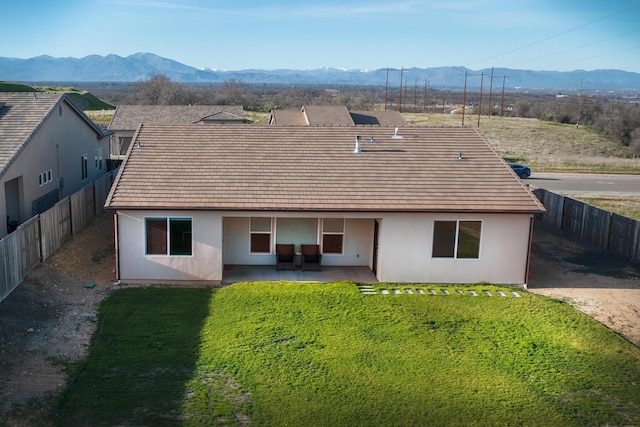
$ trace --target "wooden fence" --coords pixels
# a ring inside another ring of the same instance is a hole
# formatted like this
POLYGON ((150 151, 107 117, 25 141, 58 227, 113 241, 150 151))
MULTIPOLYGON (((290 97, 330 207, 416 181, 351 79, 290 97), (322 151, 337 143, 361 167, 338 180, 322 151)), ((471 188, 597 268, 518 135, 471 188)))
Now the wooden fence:
POLYGON ((0 301, 4 300, 24 279, 27 273, 38 264, 45 261, 67 240, 74 234, 82 230, 91 219, 104 211, 104 204, 117 170, 111 172, 86 186, 76 193, 63 199, 47 211, 33 217, 21 225, 12 233, 0 240, 0 301))
POLYGON ((543 189, 537 189, 533 192, 543 204, 548 211, 541 216, 543 221, 558 228, 566 230, 578 236, 583 240, 629 259, 635 263, 640 263, 640 222, 589 205, 583 202, 550 192, 543 189))

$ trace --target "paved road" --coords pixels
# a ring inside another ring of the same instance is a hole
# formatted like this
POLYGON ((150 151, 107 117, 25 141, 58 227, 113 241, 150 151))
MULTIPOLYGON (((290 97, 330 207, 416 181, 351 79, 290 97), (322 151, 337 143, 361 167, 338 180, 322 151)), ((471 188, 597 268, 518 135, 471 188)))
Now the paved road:
POLYGON ((563 195, 582 194, 625 195, 640 196, 640 175, 610 175, 588 174, 550 173, 537 173, 533 172, 530 178, 523 180, 524 182, 532 187, 543 188, 563 195))

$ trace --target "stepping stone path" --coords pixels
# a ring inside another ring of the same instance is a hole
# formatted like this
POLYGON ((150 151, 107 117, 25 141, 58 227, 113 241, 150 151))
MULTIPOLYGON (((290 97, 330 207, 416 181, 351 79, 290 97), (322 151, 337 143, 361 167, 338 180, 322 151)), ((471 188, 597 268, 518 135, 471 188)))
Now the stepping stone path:
POLYGON ((361 294, 368 295, 375 295, 376 293, 372 286, 368 285, 359 285, 358 287, 360 291, 361 294))
MULTIPOLYGON (((361 284, 358 287, 359 292, 364 295, 374 295, 379 294, 386 295, 393 294, 398 295, 402 294, 407 295, 423 295, 427 294, 432 295, 451 295, 450 291, 446 289, 439 289, 439 293, 433 289, 429 289, 425 290, 420 288, 413 289, 409 288, 399 289, 380 289, 379 292, 375 290, 373 286, 361 284)), ((517 292, 511 290, 508 294, 502 291, 496 291, 496 294, 500 297, 506 297, 510 296, 518 298, 522 296, 517 292)), ((470 290, 466 293, 462 290, 456 289, 455 293, 459 295, 468 295, 476 297, 480 295, 476 291, 470 290)), ((482 295, 489 297, 493 296, 491 292, 484 290, 486 291, 482 291, 482 295)))

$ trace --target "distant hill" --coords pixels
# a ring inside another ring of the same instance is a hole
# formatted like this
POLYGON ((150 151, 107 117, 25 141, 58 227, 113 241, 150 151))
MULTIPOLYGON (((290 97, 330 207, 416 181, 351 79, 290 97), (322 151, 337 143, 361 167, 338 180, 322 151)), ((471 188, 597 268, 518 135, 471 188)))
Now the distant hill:
MULTIPOLYGON (((92 55, 81 58, 56 58, 49 56, 42 56, 26 59, 0 57, 0 78, 20 82, 133 82, 146 80, 155 74, 164 74, 174 81, 185 83, 190 82, 204 82, 219 83, 233 79, 245 83, 278 84, 316 84, 379 86, 384 86, 388 80, 389 87, 400 87, 400 69, 355 70, 349 69, 323 68, 304 70, 281 69, 273 70, 252 69, 235 71, 224 71, 208 69, 198 69, 149 53, 137 53, 126 57, 111 54, 106 56, 92 55)), ((548 92, 553 91, 576 92, 580 90, 638 90, 640 86, 640 73, 604 69, 591 71, 579 70, 568 72, 520 70, 497 68, 493 70, 493 86, 502 88, 503 81, 508 90, 517 89, 548 92)), ((467 72, 467 88, 476 89, 480 86, 481 73, 484 73, 484 85, 489 85, 491 69, 473 70, 463 67, 435 67, 431 68, 409 68, 402 71, 403 84, 409 88, 422 89, 426 85, 437 88, 460 89, 464 86, 464 76, 467 72)))

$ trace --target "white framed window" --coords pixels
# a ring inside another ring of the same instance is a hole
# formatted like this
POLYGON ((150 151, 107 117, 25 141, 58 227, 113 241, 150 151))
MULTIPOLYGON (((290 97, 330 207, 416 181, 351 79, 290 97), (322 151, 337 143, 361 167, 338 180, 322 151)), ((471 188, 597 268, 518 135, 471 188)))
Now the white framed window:
POLYGON ((94 159, 95 163, 95 167, 98 171, 103 169, 103 158, 102 147, 100 147, 95 150, 94 159))
POLYGON ((432 258, 472 259, 478 259, 480 245, 482 222, 478 220, 435 220, 434 224, 432 254, 432 258))
POLYGON ((47 184, 52 181, 52 170, 50 169, 48 170, 43 172, 39 174, 38 180, 39 182, 39 186, 41 187, 47 184))
POLYGON ((150 217, 145 219, 145 255, 152 255, 189 256, 193 254, 192 233, 192 218, 150 217))
POLYGON ((88 155, 84 153, 81 157, 81 180, 86 180, 88 177, 88 155))
POLYGON ((255 254, 267 254, 271 253, 272 239, 272 218, 268 217, 250 217, 250 253, 255 254))
POLYGON ((322 221, 322 235, 321 250, 323 254, 343 254, 344 250, 345 222, 345 218, 324 218, 322 221))

